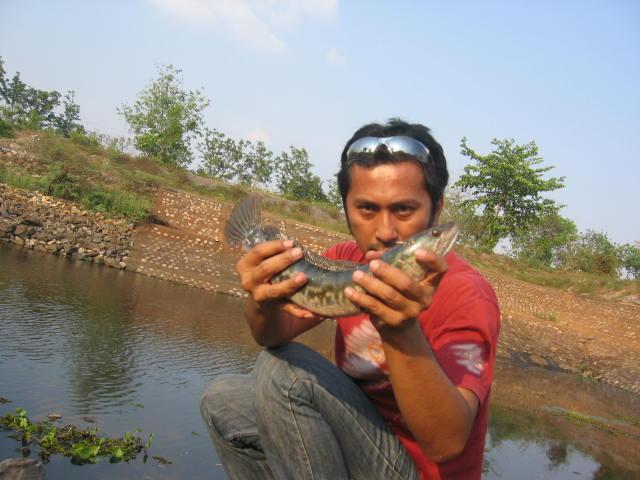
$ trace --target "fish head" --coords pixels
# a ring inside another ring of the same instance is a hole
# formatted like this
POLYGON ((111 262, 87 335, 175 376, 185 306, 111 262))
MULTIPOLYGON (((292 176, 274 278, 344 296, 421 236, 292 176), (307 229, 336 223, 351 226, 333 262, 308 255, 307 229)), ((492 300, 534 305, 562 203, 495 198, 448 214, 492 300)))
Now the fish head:
POLYGON ((459 227, 455 222, 450 222, 445 224, 432 227, 415 235, 406 241, 405 244, 411 244, 410 250, 412 254, 419 249, 430 250, 439 255, 443 256, 448 253, 455 243, 459 232, 459 227))

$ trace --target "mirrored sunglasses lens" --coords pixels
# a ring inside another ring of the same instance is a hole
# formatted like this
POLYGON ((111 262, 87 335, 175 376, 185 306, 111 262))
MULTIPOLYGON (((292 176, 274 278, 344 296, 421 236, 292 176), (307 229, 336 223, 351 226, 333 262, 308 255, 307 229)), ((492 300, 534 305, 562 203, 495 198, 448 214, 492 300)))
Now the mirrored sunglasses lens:
POLYGON ((396 136, 383 138, 375 137, 366 137, 356 140, 349 148, 347 152, 347 158, 349 162, 369 159, 380 145, 385 145, 387 150, 392 154, 400 158, 406 157, 409 160, 417 160, 423 163, 428 162, 429 151, 426 146, 414 138, 406 136, 396 136))
POLYGON ((422 143, 410 137, 399 136, 397 137, 391 137, 386 143, 389 149, 393 153, 400 153, 426 160, 428 156, 428 151, 422 143))
POLYGON ((381 138, 371 137, 365 137, 355 141, 348 150, 348 154, 357 153, 373 153, 377 147, 381 142, 381 138))

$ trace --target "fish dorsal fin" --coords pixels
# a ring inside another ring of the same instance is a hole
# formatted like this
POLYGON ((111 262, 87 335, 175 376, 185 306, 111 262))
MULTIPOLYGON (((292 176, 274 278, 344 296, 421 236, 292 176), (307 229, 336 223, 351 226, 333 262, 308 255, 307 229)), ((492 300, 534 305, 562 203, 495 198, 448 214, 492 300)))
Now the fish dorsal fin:
POLYGON ((275 240, 283 240, 289 238, 275 225, 267 224, 262 226, 263 233, 266 241, 275 240))
POLYGON ((305 260, 318 267, 329 271, 338 272, 354 269, 363 265, 355 262, 340 260, 331 260, 314 252, 303 246, 297 245, 302 248, 305 260))
POLYGON ((247 249, 257 243, 264 241, 261 237, 263 237, 261 225, 261 212, 259 199, 254 195, 249 195, 234 207, 224 227, 224 234, 227 241, 233 247, 242 246, 247 249))

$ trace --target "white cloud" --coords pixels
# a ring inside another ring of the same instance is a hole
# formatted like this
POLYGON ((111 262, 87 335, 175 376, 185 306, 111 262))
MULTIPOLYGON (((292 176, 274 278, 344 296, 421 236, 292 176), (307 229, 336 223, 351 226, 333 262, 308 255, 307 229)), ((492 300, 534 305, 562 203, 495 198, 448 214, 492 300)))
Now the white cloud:
POLYGON ((302 18, 306 16, 313 17, 328 17, 336 12, 338 4, 338 0, 249 0, 260 16, 266 18, 271 25, 276 26, 290 26, 295 24, 302 18))
POLYGON ((256 49, 276 52, 284 50, 285 45, 282 39, 275 33, 275 29, 293 25, 306 16, 313 17, 328 17, 336 11, 338 0, 147 0, 153 5, 189 23, 205 26, 221 26, 229 34, 246 44, 256 49))
POLYGON ((254 129, 245 135, 244 138, 245 138, 252 141, 261 141, 265 143, 265 144, 269 142, 269 137, 268 133, 264 130, 258 127, 254 129))
POLYGON ((346 65, 346 57, 340 53, 334 48, 330 48, 326 53, 325 57, 328 63, 335 65, 346 65))

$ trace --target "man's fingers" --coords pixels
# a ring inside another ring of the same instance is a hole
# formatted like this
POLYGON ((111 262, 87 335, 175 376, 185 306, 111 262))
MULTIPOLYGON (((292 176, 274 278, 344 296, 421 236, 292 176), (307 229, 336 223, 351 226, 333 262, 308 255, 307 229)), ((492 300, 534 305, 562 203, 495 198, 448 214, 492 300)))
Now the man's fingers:
POLYGON ((366 293, 351 287, 347 287, 345 290, 345 294, 349 300, 367 312, 376 316, 381 314, 383 307, 382 303, 366 293))
POLYGON ((368 250, 365 254, 365 260, 368 262, 372 261, 372 260, 380 258, 383 254, 384 252, 377 250, 368 250))
POLYGON ((303 255, 302 250, 296 247, 296 248, 285 250, 285 251, 270 257, 260 262, 252 271, 252 280, 256 283, 263 283, 271 279, 272 277, 300 259, 303 255))
POLYGON ((316 317, 312 312, 301 307, 291 302, 283 303, 282 309, 295 317, 300 318, 310 319, 316 317))
POLYGON ((408 300, 397 290, 391 285, 371 275, 369 275, 361 271, 356 271, 353 275, 354 282, 362 287, 368 294, 377 298, 390 307, 396 309, 401 309, 408 300))
POLYGON ((253 294, 254 300, 259 303, 265 301, 272 300, 285 297, 290 296, 308 281, 308 277, 302 273, 297 273, 294 277, 274 284, 262 284, 255 287, 253 294))
POLYGON ((260 252, 250 252, 238 262, 236 268, 239 274, 241 287, 246 291, 250 292, 258 286, 271 280, 272 277, 300 259, 303 255, 301 248, 290 248, 280 252, 263 260, 256 264, 253 264, 251 258, 247 259, 252 254, 254 259, 259 258, 260 252))
POLYGON ((263 242, 250 249, 240 260, 237 265, 237 270, 255 267, 265 259, 273 256, 293 247, 293 240, 275 240, 273 241, 263 242))
POLYGON ((442 275, 447 272, 448 266, 446 261, 442 255, 437 255, 434 251, 422 249, 418 249, 415 253, 415 257, 418 263, 420 263, 427 271, 442 275))
POLYGON ((384 282, 384 283, 393 287, 394 291, 399 292, 406 298, 416 301, 420 301, 423 292, 419 284, 400 270, 393 266, 381 261, 373 260, 369 265, 371 270, 375 276, 384 282))

